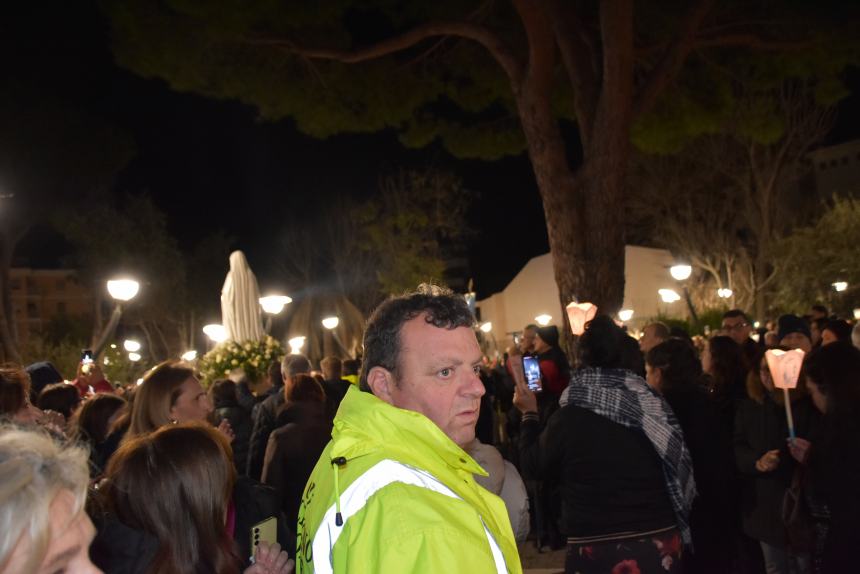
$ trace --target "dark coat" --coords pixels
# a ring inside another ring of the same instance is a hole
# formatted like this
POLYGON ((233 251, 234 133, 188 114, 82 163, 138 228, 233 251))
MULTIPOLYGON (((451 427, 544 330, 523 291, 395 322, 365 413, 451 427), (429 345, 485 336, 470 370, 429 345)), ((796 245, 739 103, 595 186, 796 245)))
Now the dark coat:
POLYGON ((326 397, 327 414, 332 421, 347 391, 351 385, 348 381, 341 379, 334 379, 332 380, 324 380, 322 384, 326 397))
POLYGON ((217 426, 223 419, 227 419, 235 435, 232 445, 234 464, 240 476, 246 474, 249 448, 252 429, 252 422, 250 412, 239 405, 236 400, 229 399, 223 401, 219 401, 215 406, 214 424, 217 426))
MULTIPOLYGON (((734 439, 734 452, 736 467, 742 476, 741 491, 741 514, 743 531, 752 538, 780 548, 787 546, 787 539, 781 516, 782 503, 786 490, 790 484, 796 464, 788 451, 787 443, 788 431, 784 406, 779 405, 767 394, 762 404, 748 398, 738 404, 735 420, 734 439), (779 449, 780 463, 777 469, 768 473, 760 473, 755 467, 756 462, 766 451, 779 449)), ((815 414, 811 401, 807 398, 794 401, 792 409, 797 437, 808 438, 815 414)))
POLYGON ((277 428, 270 434, 262 474, 262 482, 271 486, 279 493, 282 501, 282 509, 290 525, 296 525, 298 518, 298 512, 305 485, 324 448, 331 438, 332 423, 326 412, 326 405, 322 403, 302 402, 286 404, 276 423, 277 428))
POLYGON ((519 446, 521 463, 527 475, 546 480, 559 480, 561 496, 561 532, 567 536, 580 537, 617 534, 624 532, 644 532, 672 526, 677 522, 666 488, 661 459, 644 433, 621 425, 585 409, 569 404, 553 413, 542 433, 536 416, 523 416, 519 446))
POLYGON ((664 397, 671 407, 683 432, 686 444, 691 456, 698 495, 692 507, 690 522, 694 553, 685 559, 685 571, 703 574, 713 572, 730 572, 732 556, 725 543, 737 530, 737 492, 733 461, 732 434, 727 424, 720 420, 720 413, 716 405, 709 399, 707 390, 697 385, 685 389, 664 392, 664 397))
POLYGON ((247 476, 259 480, 261 476, 268 439, 275 426, 275 421, 279 411, 285 401, 283 385, 278 392, 273 393, 255 406, 253 414, 253 423, 249 447, 246 472, 247 476))

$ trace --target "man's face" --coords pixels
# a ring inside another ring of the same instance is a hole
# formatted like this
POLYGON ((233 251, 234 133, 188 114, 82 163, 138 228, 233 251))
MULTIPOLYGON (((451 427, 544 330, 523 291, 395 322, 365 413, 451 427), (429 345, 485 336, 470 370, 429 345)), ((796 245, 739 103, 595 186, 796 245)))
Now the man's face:
POLYGON ((752 331, 751 325, 745 320, 743 316, 737 317, 727 317, 722 320, 722 330, 738 344, 743 344, 749 337, 752 331))
POLYGON ((656 336, 656 328, 649 326, 644 328, 639 343, 640 350, 644 353, 646 353, 664 340, 656 336))
POLYGON ((522 336, 520 340, 519 347, 521 353, 526 354, 530 354, 534 351, 534 347, 536 338, 536 331, 532 329, 524 329, 522 336))
POLYGON ((425 316, 421 315, 405 323, 400 332, 400 353, 396 385, 390 386, 391 400, 393 406, 422 413, 435 423, 445 434, 461 447, 471 442, 475 436, 475 425, 479 416, 480 399, 486 391, 478 375, 482 356, 474 332, 469 327, 459 327, 452 330, 436 327, 425 322, 425 316))

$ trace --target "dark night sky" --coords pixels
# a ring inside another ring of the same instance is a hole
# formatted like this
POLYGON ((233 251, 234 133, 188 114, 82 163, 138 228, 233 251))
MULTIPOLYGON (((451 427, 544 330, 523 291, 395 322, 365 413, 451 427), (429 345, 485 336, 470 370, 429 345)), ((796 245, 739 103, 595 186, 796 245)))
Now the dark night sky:
MULTIPOLYGON (((292 212, 313 210, 315 203, 343 190, 362 198, 373 192, 381 172, 409 166, 450 168, 463 178, 466 186, 480 194, 468 218, 478 232, 469 245, 470 263, 480 297, 502 288, 529 258, 548 251, 542 209, 529 163, 524 156, 493 162, 455 160, 439 149, 404 150, 392 134, 338 136, 322 142, 297 133, 290 122, 259 123, 253 108, 233 102, 209 100, 195 95, 173 93, 163 81, 142 79, 113 65, 109 49, 105 21, 91 2, 54 2, 53 11, 40 3, 26 3, 19 14, 3 18, 3 50, 11 68, 44 85, 46 90, 64 90, 84 106, 130 133, 138 152, 117 178, 115 190, 149 193, 169 218, 170 229, 184 247, 192 244, 201 234, 220 228, 237 238, 237 247, 245 250, 265 289, 276 279, 269 263, 277 254, 271 249, 285 215, 292 212)), ((42 230, 32 234, 19 250, 19 264, 56 265, 64 247, 61 241, 42 230)), ((860 135, 857 73, 851 79, 854 95, 845 102, 832 141, 842 141, 860 135)))
MULTIPOLYGON (((170 231, 185 248, 204 233, 220 228, 237 239, 236 246, 245 251, 264 288, 276 279, 269 262, 278 255, 271 250, 284 217, 290 212, 314 210, 315 203, 342 191, 363 198, 374 191, 380 174, 405 167, 450 169, 463 178, 466 187, 480 194, 468 217, 477 232, 469 244, 470 263, 477 287, 482 297, 502 288, 528 259, 548 250, 541 205, 529 163, 524 155, 498 162, 456 160, 439 148, 405 150, 392 133, 338 136, 322 141, 302 135, 289 122, 258 122, 254 108, 230 101, 218 101, 171 91, 164 81, 143 79, 113 65, 104 19, 90 3, 56 3, 50 21, 44 21, 45 7, 21 7, 14 18, 5 17, 6 54, 15 60, 11 66, 47 90, 64 89, 84 107, 130 133, 134 140, 137 154, 116 178, 116 191, 148 192, 160 209, 168 214, 170 231)), ((61 241, 42 228, 25 240, 18 251, 18 264, 58 265, 58 256, 66 249, 61 241)))

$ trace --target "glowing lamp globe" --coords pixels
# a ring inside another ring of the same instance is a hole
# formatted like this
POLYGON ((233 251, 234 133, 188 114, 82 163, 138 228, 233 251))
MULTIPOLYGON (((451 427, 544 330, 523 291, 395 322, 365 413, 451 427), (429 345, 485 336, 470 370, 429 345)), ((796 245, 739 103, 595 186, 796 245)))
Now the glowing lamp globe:
POLYGON ((268 314, 275 315, 280 314, 286 305, 292 302, 291 297, 280 295, 272 295, 259 298, 259 302, 264 312, 268 314))
POLYGON ((733 294, 733 290, 728 288, 721 288, 716 291, 718 292, 717 293, 718 297, 725 299, 731 298, 733 294))
POLYGON ((107 280, 107 289, 112 298, 119 301, 128 301, 135 297, 139 291, 139 284, 137 281, 130 279, 107 280))
POLYGON ((660 296, 662 301, 666 303, 671 303, 677 301, 681 299, 680 295, 675 291, 671 289, 659 289, 658 293, 660 296))
POLYGON ((197 359, 197 351, 195 350, 189 350, 191 351, 187 351, 181 355, 181 359, 184 361, 191 362, 197 359))
POLYGON ((681 281, 685 280, 689 278, 692 272, 692 268, 690 265, 682 264, 671 266, 670 270, 669 270, 672 277, 676 280, 681 281))
POLYGON ((290 354, 301 354, 301 352, 306 340, 306 336, 296 336, 288 340, 288 345, 290 348, 290 354))
POLYGON ((488 321, 480 325, 480 330, 484 333, 490 333, 492 329, 492 323, 488 321))
POLYGON ((224 326, 219 324, 208 324, 202 329, 209 339, 215 343, 221 343, 227 339, 227 334, 226 330, 224 326))
POLYGON ((125 340, 123 344, 124 349, 129 352, 136 352, 140 351, 141 347, 141 343, 135 340, 125 340))
POLYGON ((633 316, 635 312, 631 309, 623 309, 618 312, 618 318, 623 322, 628 322, 633 316))
POLYGON ((549 324, 552 319, 551 315, 546 314, 542 314, 535 317, 535 321, 541 326, 545 326, 549 324))
POLYGON ((585 330, 585 325, 594 318, 597 312, 597 306, 589 302, 577 303, 571 302, 566 308, 571 328, 572 334, 577 335, 582 335, 585 330))
POLYGON ((838 292, 842 292, 846 290, 848 286, 848 283, 844 281, 838 281, 833 283, 832 284, 833 288, 838 292))
POLYGON ((331 316, 323 319, 322 322, 323 327, 329 330, 335 329, 339 324, 339 318, 335 316, 331 316))
POLYGON ((128 355, 129 360, 133 362, 136 362, 141 360, 141 356, 139 353, 133 352, 129 352, 128 355))

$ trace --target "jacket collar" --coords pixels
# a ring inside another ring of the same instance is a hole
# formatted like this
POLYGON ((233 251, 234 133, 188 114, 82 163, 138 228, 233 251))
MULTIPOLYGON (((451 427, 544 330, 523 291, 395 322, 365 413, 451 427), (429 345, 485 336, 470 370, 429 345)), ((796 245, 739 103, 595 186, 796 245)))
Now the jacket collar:
POLYGON ((420 464, 429 464, 434 459, 441 459, 451 467, 487 477, 486 471, 469 455, 455 443, 434 423, 423 414, 395 407, 383 401, 372 394, 351 386, 341 404, 334 421, 331 456, 351 459, 382 449, 399 450, 404 460, 420 464))

